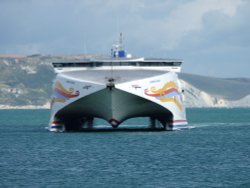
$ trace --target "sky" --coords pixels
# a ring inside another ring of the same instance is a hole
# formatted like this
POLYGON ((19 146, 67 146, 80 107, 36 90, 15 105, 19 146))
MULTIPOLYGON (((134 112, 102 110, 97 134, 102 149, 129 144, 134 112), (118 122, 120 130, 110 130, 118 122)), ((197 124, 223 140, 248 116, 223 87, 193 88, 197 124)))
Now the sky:
POLYGON ((13 54, 28 55, 40 53, 45 55, 78 54, 110 54, 110 50, 113 44, 117 43, 120 31, 123 33, 124 44, 125 50, 135 56, 169 58, 183 59, 183 72, 218 77, 250 77, 250 0, 129 0, 34 0, 0 0, 0 54, 13 54))

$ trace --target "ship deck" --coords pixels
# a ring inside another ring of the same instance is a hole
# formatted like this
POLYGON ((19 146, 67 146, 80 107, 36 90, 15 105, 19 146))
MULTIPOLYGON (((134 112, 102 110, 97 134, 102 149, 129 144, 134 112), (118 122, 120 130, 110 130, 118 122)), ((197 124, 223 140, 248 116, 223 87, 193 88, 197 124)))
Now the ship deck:
POLYGON ((127 82, 140 79, 144 79, 150 77, 158 76, 166 73, 166 71, 154 70, 106 70, 90 70, 86 71, 82 70, 77 70, 73 71, 70 71, 61 73, 61 74, 71 78, 82 80, 91 80, 92 82, 101 83, 107 83, 107 80, 110 78, 114 79, 115 83, 119 84, 120 83, 127 82))

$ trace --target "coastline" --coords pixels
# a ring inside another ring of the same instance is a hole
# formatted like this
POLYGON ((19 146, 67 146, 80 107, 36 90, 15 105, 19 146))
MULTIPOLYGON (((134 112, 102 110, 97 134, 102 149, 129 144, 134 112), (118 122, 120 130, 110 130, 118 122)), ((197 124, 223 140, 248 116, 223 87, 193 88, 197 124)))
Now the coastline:
POLYGON ((15 109, 17 110, 21 109, 25 110, 30 109, 50 109, 50 103, 46 103, 46 104, 38 106, 32 105, 16 106, 4 105, 0 105, 0 110, 11 110, 15 109))
MULTIPOLYGON (((44 104, 46 105, 38 106, 31 105, 19 106, 2 105, 0 105, 0 110, 37 110, 41 109, 48 110, 50 109, 50 105, 44 104)), ((216 109, 230 109, 245 108, 247 108, 245 109, 250 108, 250 106, 189 106, 185 108, 188 109, 203 109, 207 108, 216 109)))

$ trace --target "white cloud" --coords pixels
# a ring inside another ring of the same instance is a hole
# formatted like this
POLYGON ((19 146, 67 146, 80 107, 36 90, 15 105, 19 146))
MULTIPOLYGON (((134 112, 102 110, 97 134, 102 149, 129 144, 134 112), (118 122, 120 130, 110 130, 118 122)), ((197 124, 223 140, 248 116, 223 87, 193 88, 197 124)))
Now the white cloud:
POLYGON ((164 21, 165 29, 167 34, 166 39, 168 42, 165 49, 172 49, 176 47, 185 35, 189 33, 189 32, 198 31, 202 29, 204 25, 203 24, 203 16, 211 12, 217 11, 231 17, 235 15, 238 7, 242 4, 242 0, 206 0, 208 1, 200 0, 193 1, 188 1, 188 3, 182 4, 175 9, 171 13, 164 21))
POLYGON ((109 53, 109 48, 117 39, 120 31, 124 32, 125 44, 128 51, 136 55, 151 56, 179 57, 191 62, 194 58, 202 59, 205 54, 208 59, 217 59, 218 55, 222 60, 229 61, 225 58, 222 58, 222 54, 235 52, 234 60, 238 56, 249 59, 248 55, 243 53, 249 49, 250 39, 249 35, 250 29, 249 21, 250 17, 249 9, 250 5, 250 0, 154 0, 156 1, 148 0, 96 0, 92 1, 88 0, 45 0, 41 1, 33 0, 27 0, 23 1, 17 0, 0 0, 0 23, 1 27, 0 36, 0 53, 23 53, 27 54, 36 53, 81 53, 85 52, 90 53, 109 53))

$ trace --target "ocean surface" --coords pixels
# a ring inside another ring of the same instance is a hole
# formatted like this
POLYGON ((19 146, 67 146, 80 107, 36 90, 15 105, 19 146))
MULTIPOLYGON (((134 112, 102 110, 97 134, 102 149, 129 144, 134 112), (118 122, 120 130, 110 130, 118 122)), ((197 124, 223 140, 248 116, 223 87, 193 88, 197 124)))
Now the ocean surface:
MULTIPOLYGON (((138 129, 134 130, 78 132, 58 133, 50 132, 46 129, 49 117, 49 110, 0 110, 0 187, 109 187, 143 187, 162 188, 171 187, 176 188, 181 187, 185 188, 192 187, 250 187, 250 109, 187 109, 187 113, 190 129, 183 129, 170 132, 160 131, 147 131, 138 129)), ((145 119, 139 118, 125 122, 121 127, 140 127, 148 123, 145 119)), ((96 123, 102 124, 104 122, 100 121, 96 123)))

